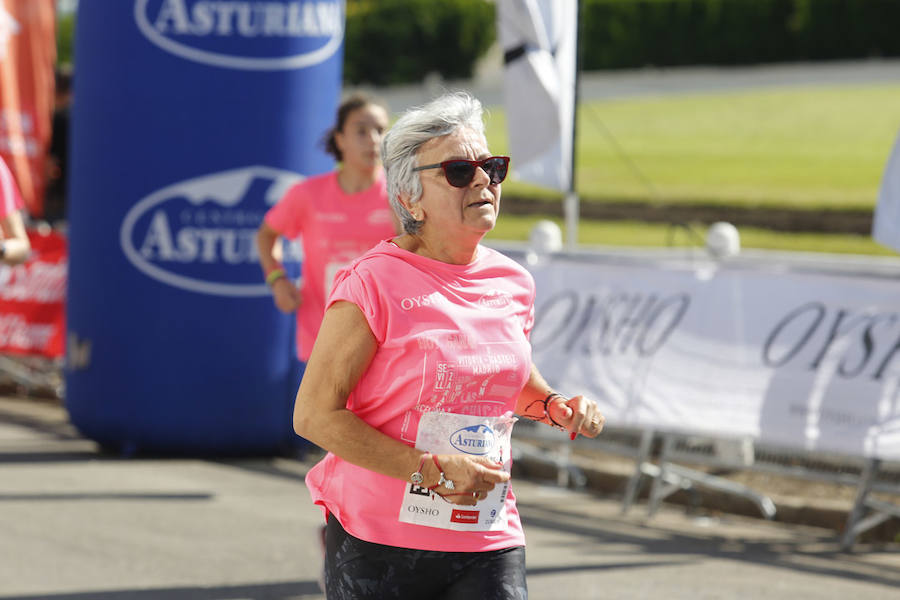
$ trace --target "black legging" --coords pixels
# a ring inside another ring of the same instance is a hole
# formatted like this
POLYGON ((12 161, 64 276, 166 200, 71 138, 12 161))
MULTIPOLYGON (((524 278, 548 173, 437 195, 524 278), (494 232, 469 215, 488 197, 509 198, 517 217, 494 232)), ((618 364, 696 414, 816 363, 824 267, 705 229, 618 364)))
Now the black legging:
POLYGON ((401 548, 367 542, 354 537, 346 532, 336 518, 329 516, 325 537, 325 569, 326 597, 330 600, 401 598, 424 598, 446 600, 527 600, 525 550, 523 546, 487 552, 451 552, 429 551, 401 548))

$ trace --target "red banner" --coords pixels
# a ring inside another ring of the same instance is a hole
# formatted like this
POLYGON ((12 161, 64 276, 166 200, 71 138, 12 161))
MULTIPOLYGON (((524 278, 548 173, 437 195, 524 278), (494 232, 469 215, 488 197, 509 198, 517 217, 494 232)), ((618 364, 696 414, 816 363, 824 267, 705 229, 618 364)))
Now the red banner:
POLYGON ((0 353, 43 356, 51 359, 64 356, 65 336, 65 299, 68 258, 67 242, 64 236, 54 231, 43 233, 29 229, 28 233, 32 248, 32 254, 25 264, 14 266, 0 265, 0 353))
POLYGON ((54 106, 54 65, 56 57, 55 24, 55 0, 0 0, 0 154, 14 174, 29 213, 35 217, 42 217, 46 172, 46 154, 51 135, 51 119, 54 106))

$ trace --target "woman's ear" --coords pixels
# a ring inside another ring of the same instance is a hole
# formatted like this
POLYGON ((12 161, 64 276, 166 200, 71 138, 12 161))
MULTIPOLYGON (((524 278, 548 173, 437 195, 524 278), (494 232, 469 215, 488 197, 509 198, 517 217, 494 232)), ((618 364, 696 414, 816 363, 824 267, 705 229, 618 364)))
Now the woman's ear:
POLYGON ((420 202, 412 203, 409 196, 404 194, 399 194, 398 199, 402 206, 412 215, 415 220, 420 221, 424 218, 424 212, 420 202))
POLYGON ((345 151, 344 146, 345 141, 344 138, 344 133, 339 130, 335 128, 332 135, 335 147, 337 148, 339 152, 343 155, 345 151))

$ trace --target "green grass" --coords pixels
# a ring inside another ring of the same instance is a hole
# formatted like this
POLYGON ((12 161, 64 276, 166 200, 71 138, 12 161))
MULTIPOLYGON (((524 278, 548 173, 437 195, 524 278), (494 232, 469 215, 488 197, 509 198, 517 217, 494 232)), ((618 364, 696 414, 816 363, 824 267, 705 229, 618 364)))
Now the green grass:
MULTIPOLYGON (((754 228, 739 228, 742 248, 765 249, 787 251, 862 254, 896 256, 897 253, 876 243, 868 236, 832 234, 798 233, 778 232, 754 228)), ((600 221, 582 220, 579 225, 579 243, 589 245, 627 246, 636 247, 656 247, 697 245, 698 240, 690 235, 682 228, 673 228, 667 224, 646 223, 630 221, 600 221)), ((530 216, 502 214, 495 228, 487 238, 491 240, 527 240, 531 229, 537 221, 548 218, 537 215, 530 216)), ((701 240, 705 238, 706 226, 696 223, 693 228, 701 240)), ((549 218, 559 225, 564 231, 565 227, 561 219, 549 218)))
MULTIPOLYGON (((781 88, 752 91, 631 98, 585 103, 580 106, 576 187, 583 201, 653 201, 765 207, 774 206, 808 209, 866 209, 874 206, 886 160, 900 126, 900 85, 887 85, 781 88)), ((491 107, 488 122, 488 140, 494 153, 508 152, 505 114, 501 107, 491 107)), ((545 197, 559 196, 512 180, 503 186, 506 194, 545 197)))

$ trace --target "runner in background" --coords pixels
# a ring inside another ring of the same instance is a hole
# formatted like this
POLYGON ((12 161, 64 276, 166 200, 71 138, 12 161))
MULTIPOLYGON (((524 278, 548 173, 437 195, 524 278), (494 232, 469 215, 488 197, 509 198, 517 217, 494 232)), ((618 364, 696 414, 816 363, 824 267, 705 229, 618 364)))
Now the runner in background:
POLYGON ((23 263, 28 257, 31 247, 25 228, 22 213, 24 205, 22 198, 12 174, 4 161, 0 157, 0 234, 0 261, 10 265, 23 263))
POLYGON ((44 218, 52 223, 66 219, 66 200, 68 173, 68 156, 70 113, 72 94, 72 74, 69 68, 57 67, 55 73, 55 101, 52 119, 52 136, 48 151, 47 170, 47 178, 44 211, 44 218))
POLYGON ((394 235, 398 228, 388 202, 380 156, 381 138, 389 122, 386 107, 369 97, 358 93, 346 98, 338 108, 336 123, 326 136, 325 148, 340 164, 336 171, 307 179, 289 189, 281 201, 268 211, 257 235, 260 262, 267 282, 271 287, 276 306, 285 313, 297 312, 297 350, 300 361, 307 361, 317 334, 334 276, 337 271, 377 243, 394 235), (302 283, 299 289, 287 277, 278 259, 276 243, 280 237, 293 239, 302 236, 304 254, 302 283))

